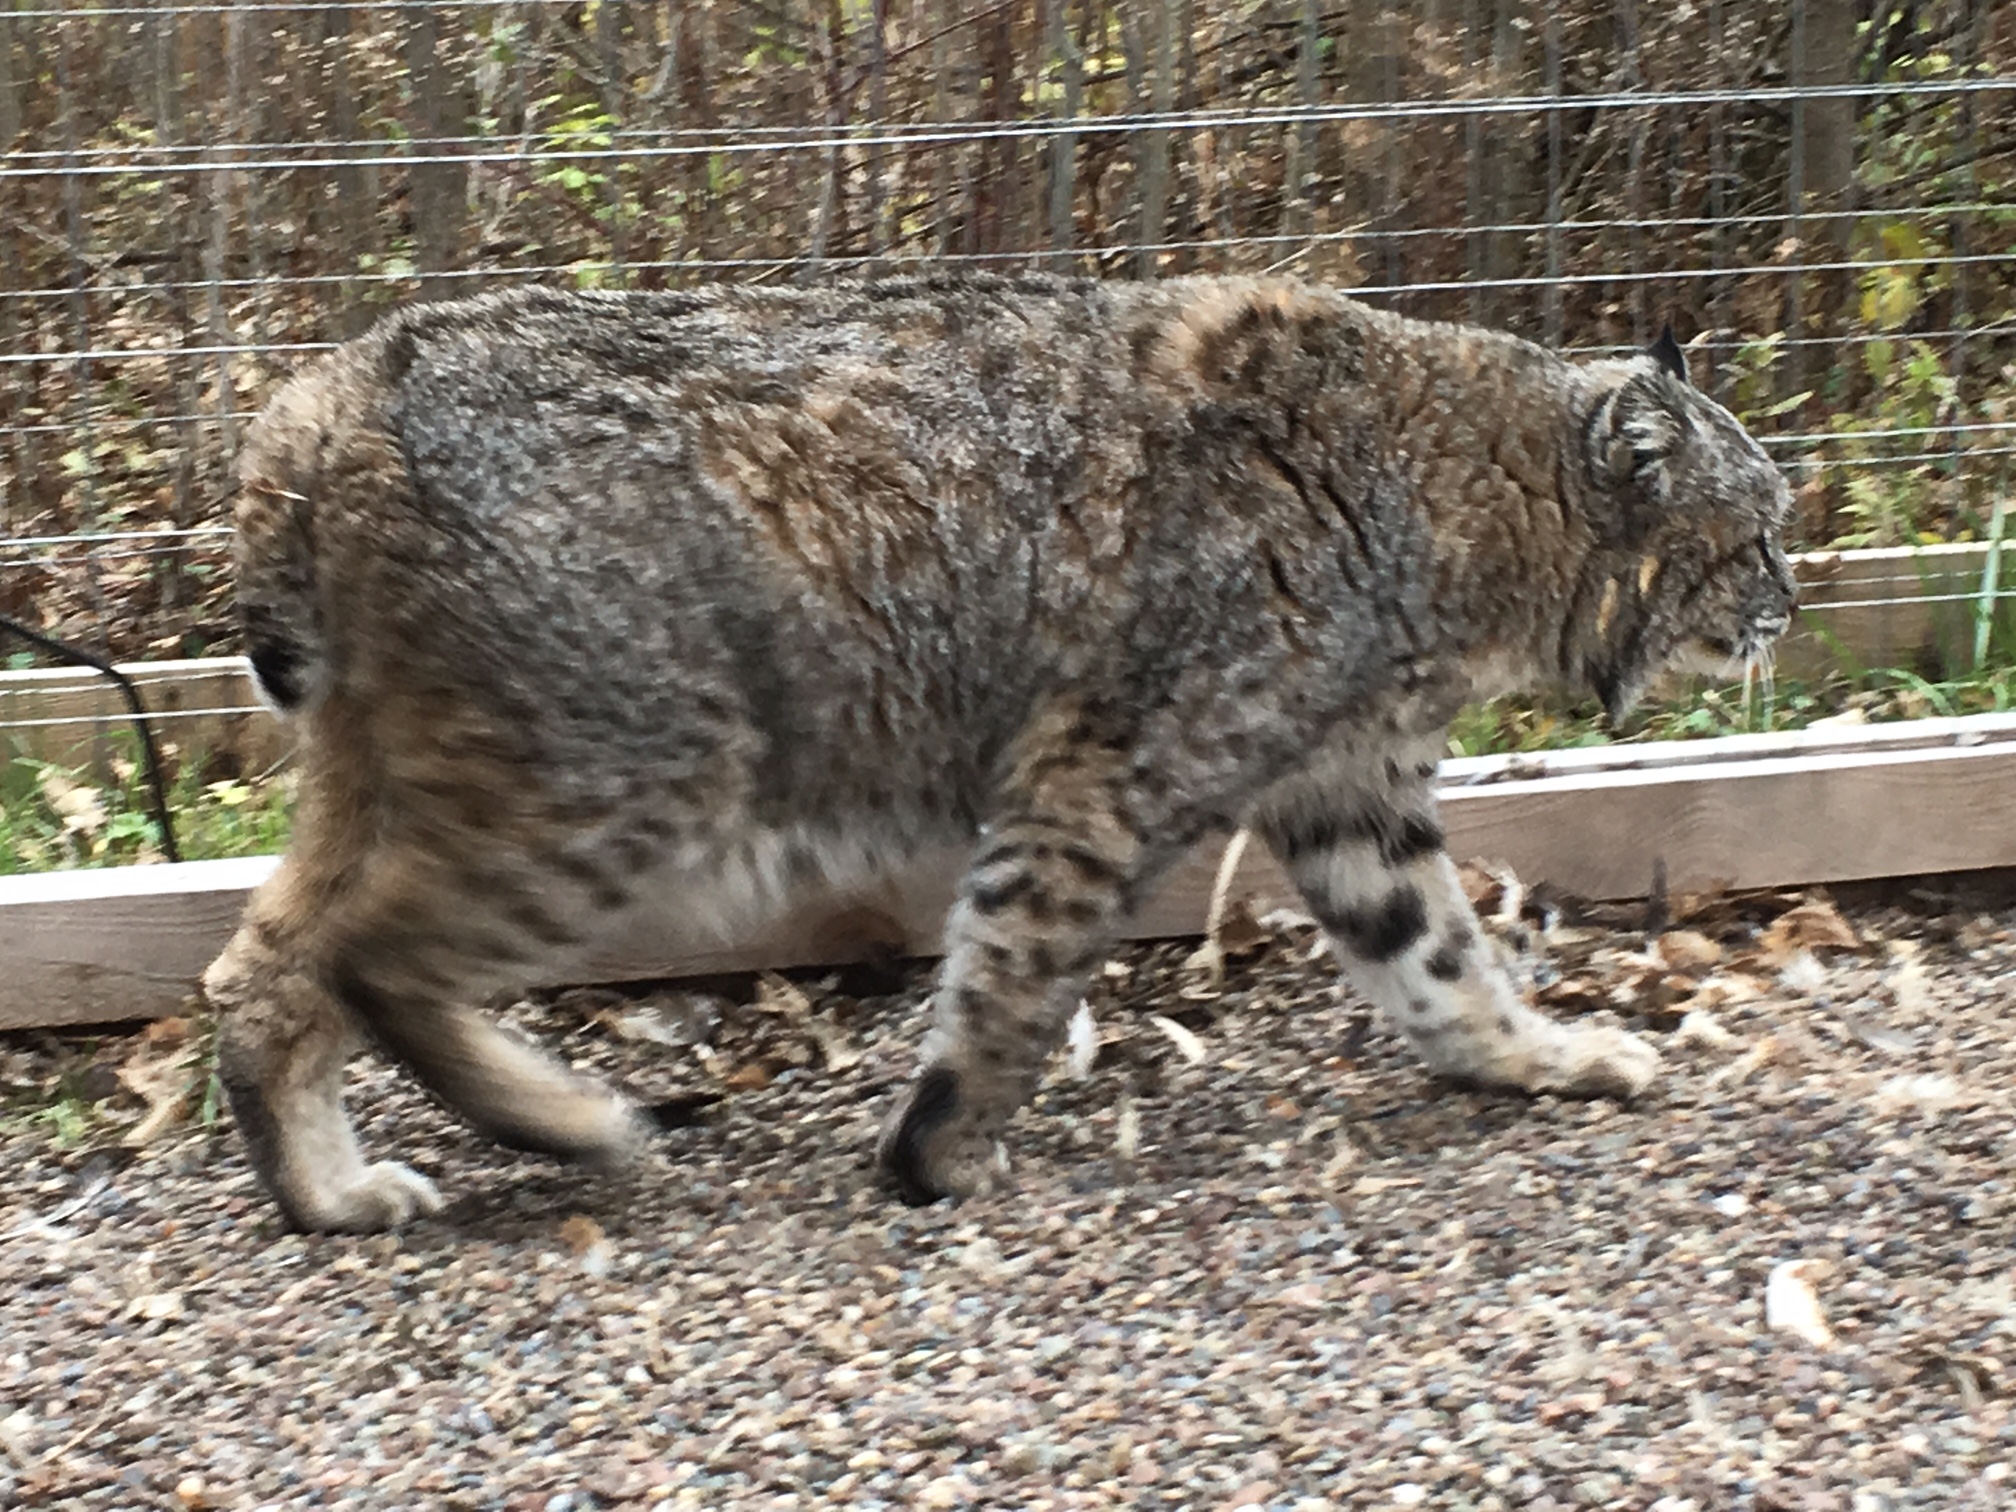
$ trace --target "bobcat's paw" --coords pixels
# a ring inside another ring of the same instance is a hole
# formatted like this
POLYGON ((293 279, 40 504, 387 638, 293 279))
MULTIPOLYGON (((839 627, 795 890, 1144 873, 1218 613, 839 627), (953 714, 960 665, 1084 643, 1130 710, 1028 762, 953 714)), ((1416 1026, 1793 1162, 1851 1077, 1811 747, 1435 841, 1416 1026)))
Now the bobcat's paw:
POLYGON ((442 1194, 428 1178, 398 1162, 384 1161, 360 1169, 352 1179, 306 1198, 283 1199, 283 1206, 294 1226, 307 1231, 369 1233, 396 1228, 414 1217, 437 1213, 443 1206, 442 1194))
POLYGON ((1559 1063, 1544 1083, 1528 1090, 1553 1092, 1569 1096, 1633 1098, 1645 1090, 1657 1076, 1661 1060, 1658 1051, 1644 1039, 1621 1029, 1598 1026, 1571 1030, 1562 1048, 1559 1063))
POLYGON ((887 1183, 905 1204, 920 1207, 941 1199, 973 1196, 988 1187, 994 1174, 995 1138, 962 1100, 958 1073, 941 1065, 924 1070, 884 1127, 876 1158, 887 1183))

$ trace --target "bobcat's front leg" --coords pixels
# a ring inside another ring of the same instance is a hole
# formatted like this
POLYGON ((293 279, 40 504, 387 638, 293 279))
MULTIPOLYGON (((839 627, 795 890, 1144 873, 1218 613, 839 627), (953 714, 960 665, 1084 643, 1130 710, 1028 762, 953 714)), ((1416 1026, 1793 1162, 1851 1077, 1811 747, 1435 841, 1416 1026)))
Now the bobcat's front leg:
POLYGON ((1388 760, 1345 790, 1311 787, 1293 792, 1259 818, 1258 827, 1297 885, 1343 961, 1347 975, 1438 1074, 1476 1084, 1573 1095, 1630 1097, 1644 1090, 1656 1074, 1659 1054, 1638 1036, 1610 1027, 1568 1028, 1527 1007, 1485 936, 1445 849, 1432 795, 1433 751, 1425 746, 1388 760))
POLYGON ((1002 793, 996 815, 983 832, 947 924, 946 955, 933 1003, 934 1026, 921 1051, 921 1071, 884 1129, 877 1157, 884 1173, 902 1199, 914 1205, 979 1191, 987 1184, 997 1142, 1014 1112, 1031 1097, 1046 1059, 1059 1043, 1091 973, 1109 947, 1121 918, 1167 851, 1146 841, 1151 830, 1127 785, 1127 764, 1112 747, 1066 738, 1033 744, 1002 793))

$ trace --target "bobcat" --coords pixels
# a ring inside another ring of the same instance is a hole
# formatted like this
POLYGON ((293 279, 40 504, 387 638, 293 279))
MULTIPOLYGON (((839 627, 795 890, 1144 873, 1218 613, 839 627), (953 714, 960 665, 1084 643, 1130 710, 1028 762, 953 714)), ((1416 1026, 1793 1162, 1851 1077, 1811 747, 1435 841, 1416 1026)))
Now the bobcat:
POLYGON ((406 309, 310 366, 278 392, 246 437, 236 507, 242 629, 263 695, 298 724, 301 784, 294 842, 203 984, 222 1016, 220 1073, 259 1176, 297 1226, 373 1230, 439 1206, 434 1185, 401 1164, 366 1164, 341 1106, 341 1069, 361 1029, 482 1131, 510 1146, 590 1159, 620 1156, 645 1137, 647 1116, 497 1028, 469 1005, 510 986, 552 979, 637 899, 671 893, 728 926, 954 841, 969 845, 918 1075, 885 1127, 878 1160, 895 1193, 915 1204, 976 1189, 1117 927, 1170 863, 1203 838, 1248 825, 1286 865, 1354 981, 1440 1075, 1536 1092, 1630 1097, 1655 1076, 1655 1049, 1621 1029, 1560 1026, 1526 1007, 1483 939, 1444 849, 1431 789, 1448 719, 1465 701, 1541 682, 1588 688, 1621 714, 1665 665, 1761 659, 1789 621, 1795 585, 1779 541, 1788 488, 1735 418, 1691 387, 1670 331, 1650 353, 1577 365, 1510 335, 1401 318, 1292 280, 1208 276, 1142 284, 1025 278, 910 278, 792 290, 729 287, 633 296, 524 289, 406 309))

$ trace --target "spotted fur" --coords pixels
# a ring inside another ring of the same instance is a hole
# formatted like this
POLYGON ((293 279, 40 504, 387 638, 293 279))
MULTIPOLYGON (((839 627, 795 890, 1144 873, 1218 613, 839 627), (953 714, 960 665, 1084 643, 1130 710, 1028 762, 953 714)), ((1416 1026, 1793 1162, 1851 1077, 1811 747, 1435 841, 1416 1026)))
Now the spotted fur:
POLYGON ((339 1103, 352 1036, 367 1033, 480 1128, 513 1145, 603 1160, 637 1144, 645 1119, 492 1025, 469 1006, 498 989, 559 976, 643 898, 680 897, 727 928, 951 842, 969 846, 918 1079, 889 1119, 880 1160, 909 1201, 973 1189, 1117 928, 1171 862, 1204 836, 1249 824, 1280 854, 1359 985, 1440 1073, 1533 1090, 1630 1095, 1650 1081, 1657 1057, 1626 1033, 1560 1027, 1527 1010, 1485 946, 1444 852, 1430 790, 1445 723, 1463 701, 1541 682, 1591 688, 1621 711, 1668 662, 1760 656, 1785 624, 1794 591, 1779 541, 1786 486, 1736 420, 1687 385, 1676 351, 1578 366, 1508 335, 1394 318, 1325 289, 1280 280, 1205 278, 1143 284, 970 278, 617 296, 526 290, 411 308, 311 366, 279 393, 247 436, 238 505, 242 622, 264 692, 299 725, 302 783, 294 844, 205 983, 223 1013, 222 1074, 262 1179, 297 1224, 375 1229, 435 1205, 433 1188, 403 1167, 366 1164, 339 1103))

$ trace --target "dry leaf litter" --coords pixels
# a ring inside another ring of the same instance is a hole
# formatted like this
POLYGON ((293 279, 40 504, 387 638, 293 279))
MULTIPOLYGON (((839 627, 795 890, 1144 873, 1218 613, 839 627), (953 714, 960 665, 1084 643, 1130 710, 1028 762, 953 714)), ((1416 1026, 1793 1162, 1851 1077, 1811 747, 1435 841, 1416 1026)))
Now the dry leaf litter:
POLYGON ((370 1148, 413 1161, 455 1195, 448 1211, 393 1238, 287 1235, 208 1108, 201 1025, 181 1020, 104 1038, 25 1033, 0 1040, 7 1178, 0 1218, 0 1506, 87 1508, 424 1507, 571 1512, 602 1508, 1273 1508, 1984 1509, 2016 1506, 2016 1207, 2010 1187, 2016 913, 2004 896, 1903 895, 1842 910, 1823 897, 1673 898, 1655 910, 1582 911, 1528 891, 1504 868, 1469 867, 1465 880, 1532 996, 1556 1015, 1613 1014, 1658 1038, 1667 1077, 1633 1109, 1440 1087, 1343 994, 1309 921, 1219 898, 1211 948, 1137 947, 1106 966, 1015 1140, 1013 1194, 913 1213, 875 1191, 865 1156, 922 1030, 923 972, 911 966, 651 990, 565 992, 510 1010, 523 1027, 686 1116, 632 1176, 598 1177, 500 1153, 467 1135, 387 1068, 359 1066, 352 1099, 370 1148), (96 1110, 80 1132, 57 1116, 58 1092, 96 1110))

